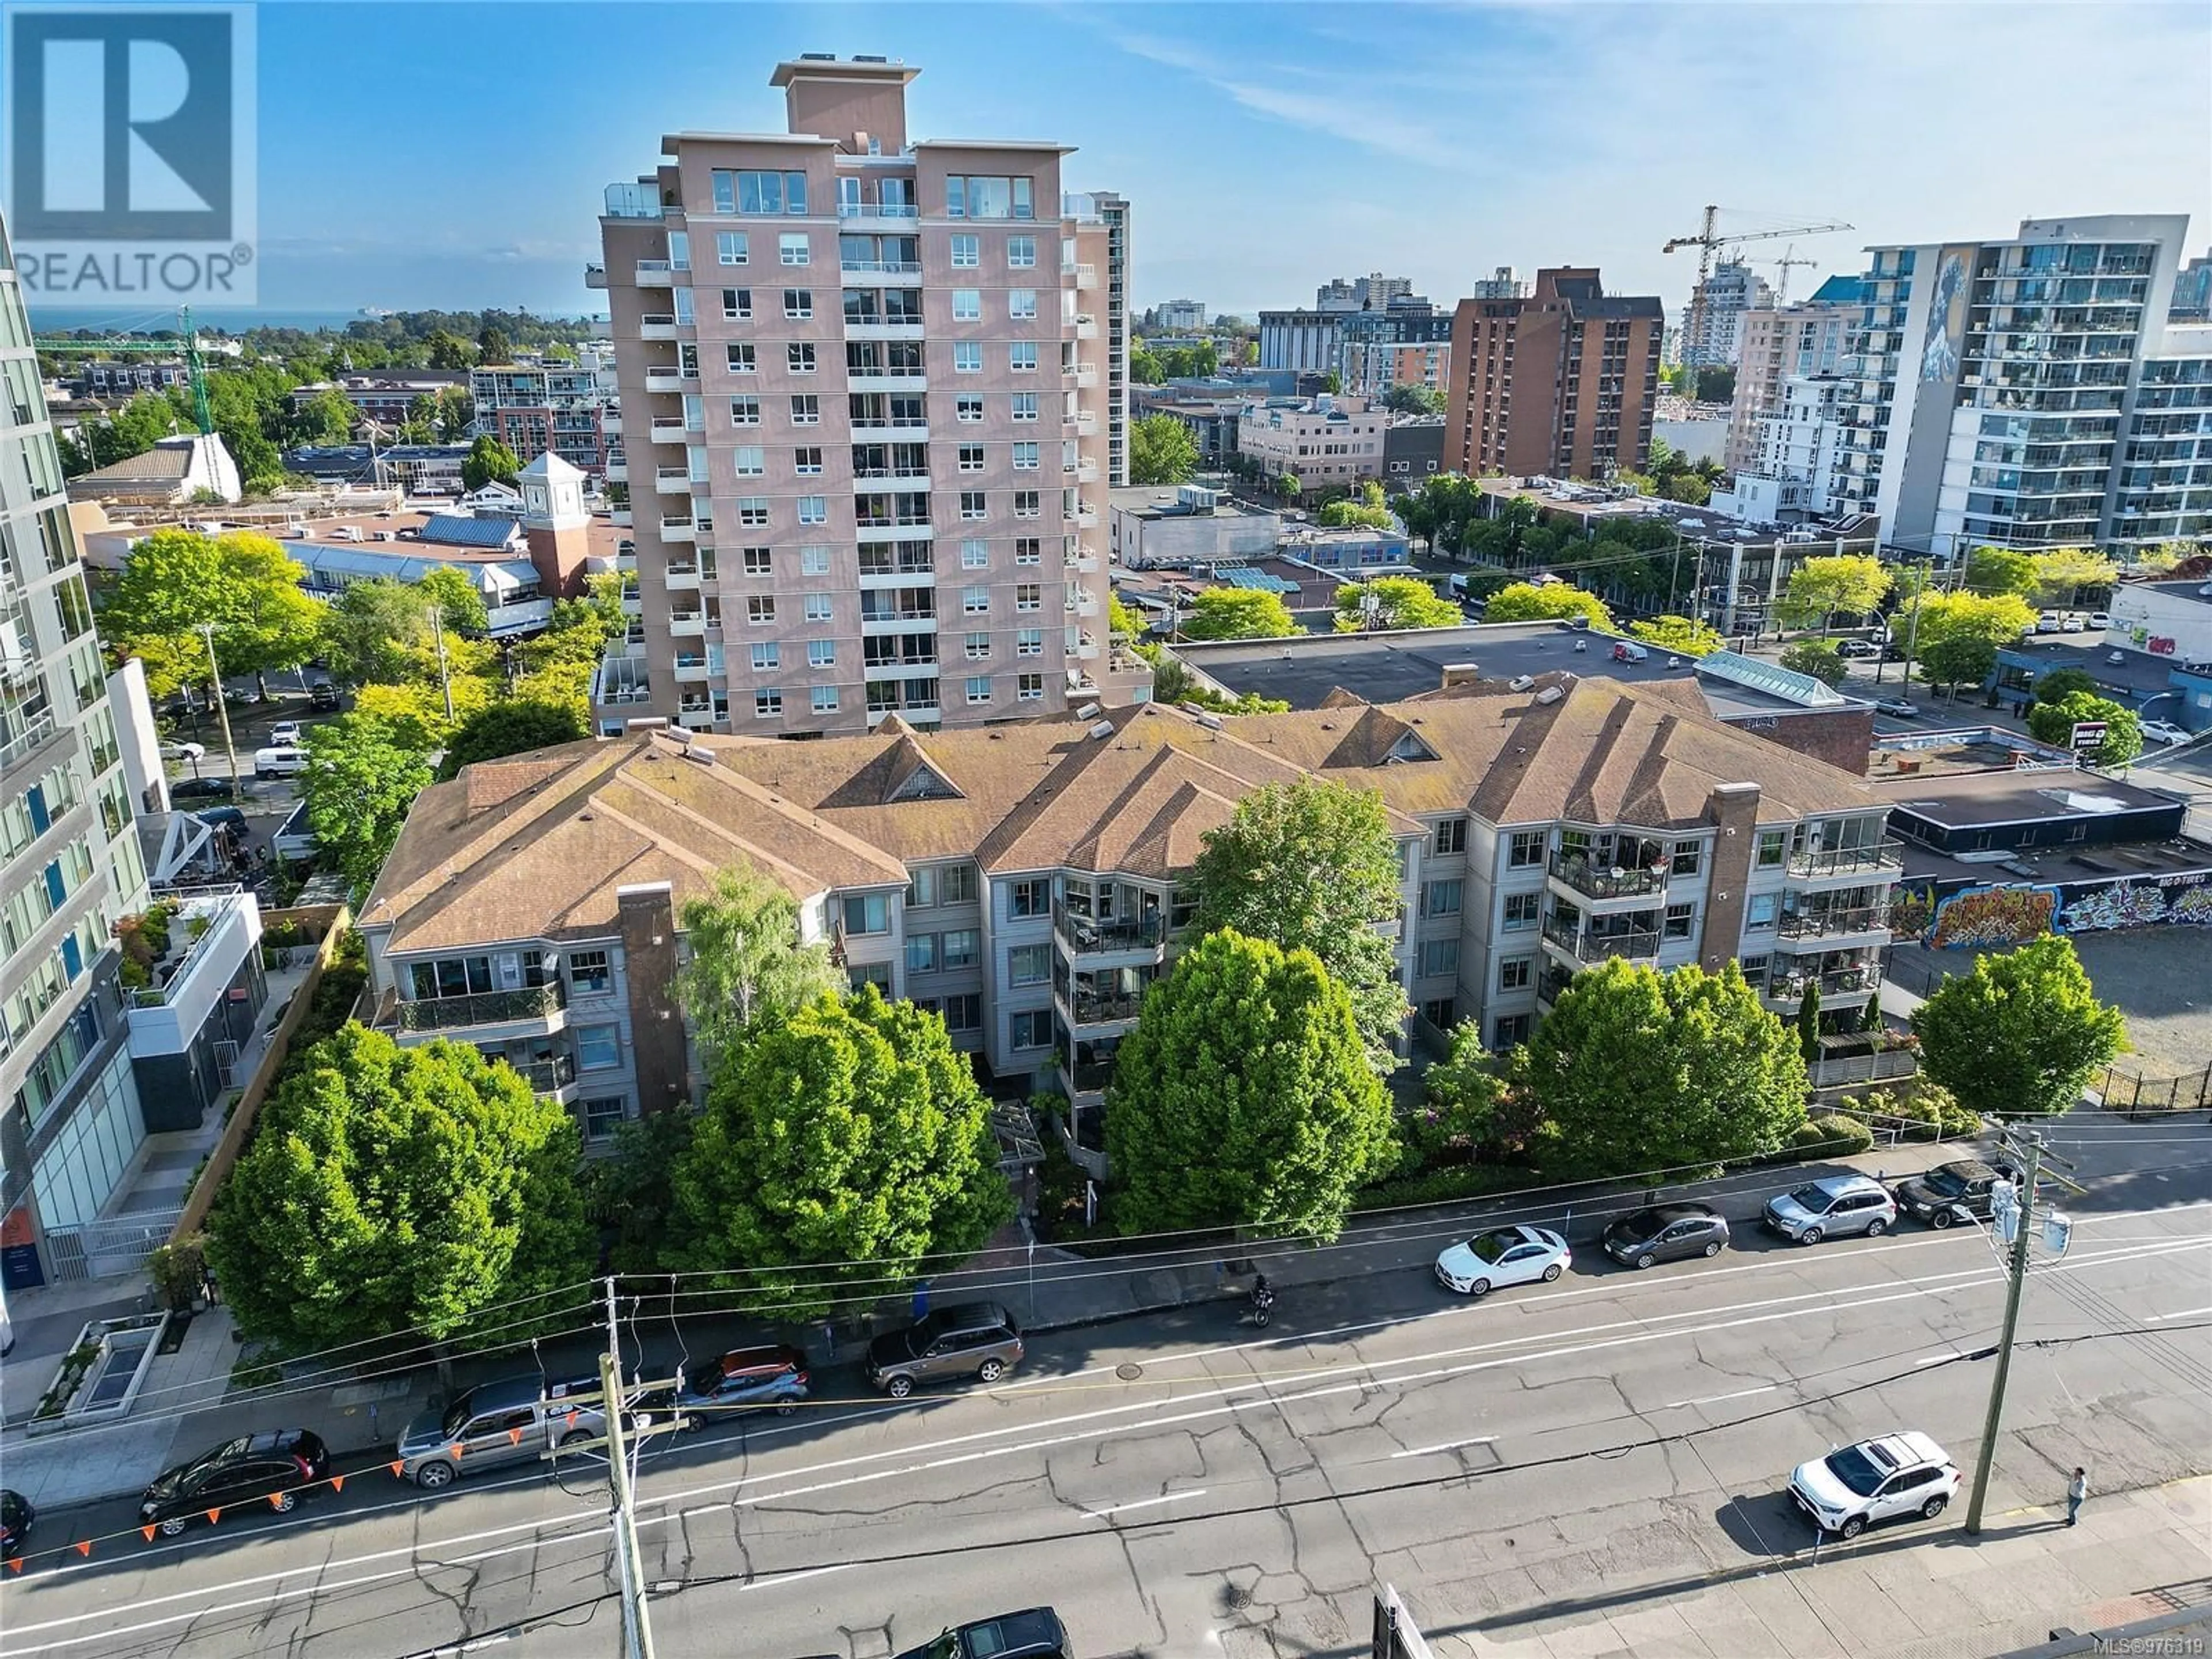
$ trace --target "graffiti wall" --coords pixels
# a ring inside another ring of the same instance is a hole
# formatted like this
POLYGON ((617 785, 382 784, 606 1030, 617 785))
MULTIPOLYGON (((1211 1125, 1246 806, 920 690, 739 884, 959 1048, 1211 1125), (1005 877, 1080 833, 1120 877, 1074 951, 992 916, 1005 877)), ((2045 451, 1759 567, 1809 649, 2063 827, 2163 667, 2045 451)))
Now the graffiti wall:
POLYGON ((2062 890, 2065 897, 2057 923, 2060 931, 2073 933, 2158 924, 2173 924, 2212 927, 2212 872, 2195 872, 2154 878, 2142 878, 2062 890))
MULTIPOLYGON (((2196 871, 2165 876, 2057 886, 1980 886, 1966 888, 1938 901, 1921 941, 1929 947, 1983 948, 2025 942, 2047 932, 2081 933, 2155 925, 2212 926, 2212 871, 2196 871)), ((1893 905, 1893 918, 1910 915, 1907 906, 1893 905)))
POLYGON ((2061 890, 2055 886, 1969 887, 1939 902, 1924 941, 1930 948, 1986 947, 2025 942, 2051 930, 2060 906, 2061 890))

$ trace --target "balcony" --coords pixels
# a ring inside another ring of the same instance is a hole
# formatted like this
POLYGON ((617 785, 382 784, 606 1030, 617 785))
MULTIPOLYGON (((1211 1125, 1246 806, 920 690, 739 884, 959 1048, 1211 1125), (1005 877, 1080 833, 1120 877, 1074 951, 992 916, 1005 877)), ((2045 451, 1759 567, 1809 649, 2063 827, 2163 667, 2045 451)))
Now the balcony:
POLYGON ((1063 414, 1062 422, 1063 429, 1086 435, 1094 434, 1097 429, 1097 416, 1090 411, 1071 410, 1063 414))
POLYGON ((848 390, 856 393, 915 393, 927 392, 927 376, 922 373, 878 374, 851 372, 848 375, 848 390))
POLYGON ((696 390, 698 384, 695 377, 687 377, 673 367, 648 368, 646 375, 646 386, 648 392, 680 394, 688 389, 696 390))
POLYGON ((1054 1001, 1072 1030, 1121 1024, 1133 1021, 1140 1016, 1143 994, 1100 993, 1077 987, 1072 990, 1055 988, 1054 1001))
POLYGON ((655 470, 655 489, 659 494, 688 495, 692 492, 693 483, 686 467, 662 467, 655 470))
POLYGON ((841 256, 841 270, 849 274, 920 276, 922 268, 919 261, 874 260, 862 260, 841 256))
POLYGON ((1886 904, 1824 907, 1784 912, 1778 923, 1778 935, 1784 939, 1816 939, 1888 931, 1888 909, 1886 904))
POLYGON ((933 727, 941 718, 941 705, 935 703, 908 702, 894 707, 871 705, 867 710, 868 721, 872 728, 890 714, 897 714, 910 723, 920 725, 926 722, 933 727))
POLYGON ((1901 870, 1902 843, 1894 840, 1885 840, 1866 847, 1817 850, 1791 854, 1786 870, 1791 878, 1815 880, 1863 876, 1886 870, 1901 870))
POLYGON ((855 526, 856 540, 862 544, 874 544, 905 540, 928 540, 933 538, 933 526, 926 520, 919 522, 894 523, 860 521, 855 526))
POLYGON ((260 913, 254 896, 234 887, 198 890, 183 901, 171 920, 167 956, 148 964, 150 983, 129 993, 129 1049, 135 1057, 186 1054, 215 1007, 223 1000, 262 936, 260 913))
POLYGON ((837 209, 839 219, 855 221, 915 221, 919 217, 918 205, 908 204, 884 204, 839 202, 837 209))
POLYGON ((648 314, 640 318, 639 337, 646 341, 673 341, 678 338, 678 325, 672 314, 648 314))
POLYGON ((1054 936, 1071 954, 1099 954, 1157 950, 1165 938, 1164 919, 1158 915, 1130 920, 1104 920, 1071 914, 1063 903, 1055 903, 1052 911, 1054 936))
POLYGON ((1092 387, 1097 384, 1097 370, 1095 362, 1079 362, 1063 364, 1063 375, 1079 387, 1092 387))
POLYGON ((635 284, 641 288, 654 287, 667 288, 672 286, 674 268, 670 261, 665 259, 643 259, 636 262, 634 270, 635 284))
POLYGON ((1079 289, 1094 289, 1098 284, 1098 273, 1096 265, 1089 264, 1079 264, 1075 267, 1076 286, 1079 289))
POLYGON ((699 567, 695 563, 681 563, 671 562, 664 569, 665 586, 672 590, 696 590, 700 586, 701 576, 699 567))
POLYGON ((625 505, 610 508, 610 521, 615 527, 632 527, 634 523, 633 509, 625 505))
POLYGON ((1074 471, 1079 483, 1089 483, 1097 482, 1100 476, 1100 470, 1095 459, 1085 458, 1079 459, 1074 471))
POLYGON ((575 1082, 575 1065, 572 1057, 562 1055, 549 1060, 518 1063, 508 1061, 509 1066, 527 1082, 535 1094, 556 1094, 575 1082))
POLYGON ((866 320, 847 320, 843 337, 848 341, 922 341, 926 333, 924 323, 919 319, 908 320, 890 320, 874 319, 866 320))
POLYGON ((1593 964, 1616 957, 1635 959, 1655 957, 1658 954, 1662 937, 1657 930, 1650 928, 1593 929, 1582 927, 1548 917, 1542 925, 1542 939, 1582 963, 1593 964))
POLYGON ((659 524, 659 536, 665 543, 691 543, 696 541, 697 532, 696 521, 691 519, 663 518, 659 524))
POLYGON ((1561 994, 1572 981, 1573 971, 1556 963, 1546 963, 1536 981, 1536 999, 1540 1006, 1547 1008, 1556 1005, 1561 994))
POLYGON ((608 285, 606 267, 602 264, 588 263, 585 265, 584 278, 586 289, 605 291, 608 285))
POLYGON ((625 459, 618 454, 609 458, 604 467, 604 480, 608 483, 628 483, 629 475, 625 459))
POLYGON ((1099 328, 1095 319, 1088 315, 1081 315, 1076 318, 1074 324, 1074 335, 1078 339, 1091 340, 1098 338, 1099 328))
POLYGON ((679 653, 673 662, 673 678, 679 683, 704 684, 709 678, 710 672, 708 658, 702 653, 679 653))
POLYGON ((703 637, 707 628, 707 618, 703 611, 683 613, 672 614, 669 623, 669 632, 672 636, 685 637, 703 637))
POLYGON ((472 1027, 538 1023, 549 1030, 557 1022, 565 1006, 565 994, 557 981, 542 986, 452 997, 398 1001, 395 1006, 397 1030, 409 1033, 440 1032, 472 1027))
POLYGON ((652 441, 658 443, 684 444, 688 441, 689 430, 681 420, 668 421, 656 418, 650 422, 649 435, 652 441))
POLYGON ((1823 999, 1858 997, 1879 990, 1881 976, 1878 963, 1870 960, 1817 973, 1798 972, 1771 974, 1762 994, 1770 1004, 1793 1006, 1799 1005, 1808 985, 1817 981, 1823 999))
POLYGON ((1079 547, 1068 561, 1070 567, 1079 573, 1094 573, 1098 568, 1098 560, 1095 550, 1085 544, 1079 547))
POLYGON ((856 485, 861 485, 866 481, 904 480, 926 480, 931 476, 928 467, 857 466, 853 470, 856 485))
POLYGON ((1548 863, 1551 878, 1583 898, 1601 902, 1649 897, 1662 891, 1668 874, 1666 866, 1630 869, 1594 862, 1585 858, 1554 852, 1548 863))
POLYGON ((860 418, 849 422, 851 431, 868 433, 871 442, 896 443, 926 443, 930 434, 927 421, 912 421, 860 418))
POLYGON ((1071 521, 1085 528, 1092 528, 1097 526, 1099 521, 1099 516, 1096 509, 1087 501, 1080 501, 1071 517, 1071 521))

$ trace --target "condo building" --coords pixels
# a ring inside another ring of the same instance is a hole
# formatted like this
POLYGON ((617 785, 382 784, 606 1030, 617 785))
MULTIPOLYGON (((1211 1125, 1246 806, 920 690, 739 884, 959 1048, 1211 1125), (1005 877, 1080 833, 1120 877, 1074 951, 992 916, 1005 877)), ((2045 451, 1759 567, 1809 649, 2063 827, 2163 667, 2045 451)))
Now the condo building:
POLYGON ((985 139, 908 141, 904 94, 918 71, 883 59, 808 56, 777 66, 771 82, 787 94, 787 133, 674 133, 662 141, 665 163, 635 183, 610 186, 601 224, 635 571, 639 644, 603 665, 593 703, 603 732, 646 715, 698 729, 796 737, 867 731, 894 714, 917 728, 1009 721, 1148 696, 1150 670, 1109 635, 1103 542, 1116 428, 1126 416, 1127 210, 1119 198, 1062 193, 1063 146, 985 139))
POLYGON ((1827 280, 1809 301, 1787 306, 1751 309, 1741 315, 1736 378, 1723 462, 1731 472, 1753 465, 1762 441, 1759 422, 1782 405, 1784 382, 1794 377, 1836 375, 1852 350, 1862 304, 1858 278, 1837 276, 1827 280))
POLYGON ((1776 302, 1773 289, 1743 261, 1726 260, 1718 263, 1699 285, 1699 301, 1686 313, 1681 342, 1682 362, 1691 368, 1732 366, 1738 362, 1743 336, 1743 324, 1747 313, 1772 307, 1776 302))

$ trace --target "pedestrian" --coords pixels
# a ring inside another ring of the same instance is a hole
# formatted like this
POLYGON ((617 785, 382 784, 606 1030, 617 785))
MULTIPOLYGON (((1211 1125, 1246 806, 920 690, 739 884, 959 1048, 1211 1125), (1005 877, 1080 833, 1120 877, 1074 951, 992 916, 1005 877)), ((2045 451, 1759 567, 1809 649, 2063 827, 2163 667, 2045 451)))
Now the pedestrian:
POLYGON ((216 1278, 211 1268, 203 1261, 200 1270, 201 1288, 204 1300, 210 1306, 216 1305, 221 1300, 216 1278))
POLYGON ((2076 1525, 2080 1510, 2089 1494, 2090 1487, 2085 1468, 2077 1465, 2067 1489, 2068 1514, 2065 1524, 2069 1528, 2076 1525))

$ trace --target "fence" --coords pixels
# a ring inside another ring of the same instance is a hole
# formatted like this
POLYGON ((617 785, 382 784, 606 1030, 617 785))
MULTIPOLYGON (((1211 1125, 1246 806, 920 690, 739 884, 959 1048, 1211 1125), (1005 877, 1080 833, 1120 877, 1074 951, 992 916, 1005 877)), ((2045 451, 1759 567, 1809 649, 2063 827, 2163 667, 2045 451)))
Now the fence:
POLYGON ((2106 1109, 2124 1112, 2134 1118, 2170 1112, 2212 1109, 2212 1066, 2184 1077, 2148 1079, 2116 1067, 2108 1067, 2096 1091, 2106 1109))
POLYGON ((109 1218, 76 1228, 51 1231, 46 1237, 48 1260, 56 1282, 121 1276, 137 1272, 154 1249, 170 1241, 181 1210, 173 1207, 166 1210, 134 1212, 109 1218))
POLYGON ((1892 1048, 1872 1054, 1820 1059, 1808 1068, 1813 1088, 1824 1090, 1898 1079, 1915 1074, 1918 1069, 1918 1054, 1911 1048, 1892 1048))

